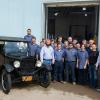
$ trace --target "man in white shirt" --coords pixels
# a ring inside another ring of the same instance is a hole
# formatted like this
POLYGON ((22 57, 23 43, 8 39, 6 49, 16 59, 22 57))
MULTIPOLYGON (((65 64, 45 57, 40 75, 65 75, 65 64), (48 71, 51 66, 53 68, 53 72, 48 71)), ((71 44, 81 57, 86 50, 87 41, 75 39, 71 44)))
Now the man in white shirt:
MULTIPOLYGON (((40 54, 40 59, 43 64, 48 65, 51 67, 51 64, 54 64, 54 51, 51 45, 51 43, 50 39, 47 39, 46 41, 46 45, 42 47, 40 54)), ((51 69, 51 68, 50 67, 50 69, 51 69)))

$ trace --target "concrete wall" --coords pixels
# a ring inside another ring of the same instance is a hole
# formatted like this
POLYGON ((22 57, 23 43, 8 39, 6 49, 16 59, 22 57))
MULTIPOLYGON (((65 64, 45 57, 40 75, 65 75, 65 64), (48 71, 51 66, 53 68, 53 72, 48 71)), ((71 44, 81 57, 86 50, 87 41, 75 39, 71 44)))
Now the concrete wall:
POLYGON ((42 20, 41 15, 41 0, 0 0, 0 36, 17 36, 22 37, 26 34, 26 30, 27 28, 31 28, 32 30, 33 35, 35 35, 36 36, 38 40, 40 40, 42 36, 41 31, 41 18, 42 20))
POLYGON ((26 30, 27 28, 31 28, 33 33, 33 36, 34 34, 37 38, 39 42, 43 36, 44 38, 45 30, 44 32, 45 26, 45 17, 44 13, 45 15, 45 10, 43 5, 44 3, 57 2, 70 2, 75 1, 73 2, 78 1, 100 1, 98 0, 0 0, 0 36, 18 36, 22 37, 26 34, 26 30))

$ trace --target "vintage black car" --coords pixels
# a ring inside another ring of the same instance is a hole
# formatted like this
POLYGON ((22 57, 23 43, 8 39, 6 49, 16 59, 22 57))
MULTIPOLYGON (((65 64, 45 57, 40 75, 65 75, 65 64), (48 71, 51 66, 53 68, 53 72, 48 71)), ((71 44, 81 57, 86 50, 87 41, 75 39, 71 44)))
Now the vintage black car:
POLYGON ((1 79, 0 77, 2 89, 4 93, 8 94, 10 91, 13 83, 20 82, 34 82, 34 81, 38 83, 42 86, 46 88, 49 86, 50 82, 50 73, 48 69, 45 67, 47 66, 40 63, 42 62, 38 61, 37 61, 36 57, 33 57, 29 56, 28 51, 28 46, 29 42, 22 38, 10 37, 0 37, 0 73, 1 79), (45 78, 46 76, 46 80, 45 78))

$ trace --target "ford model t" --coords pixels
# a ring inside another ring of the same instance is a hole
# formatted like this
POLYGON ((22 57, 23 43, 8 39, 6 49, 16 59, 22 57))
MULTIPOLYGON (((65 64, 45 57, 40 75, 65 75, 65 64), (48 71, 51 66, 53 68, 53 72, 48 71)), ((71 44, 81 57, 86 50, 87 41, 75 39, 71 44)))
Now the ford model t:
POLYGON ((41 64, 41 62, 39 61, 37 61, 36 57, 33 57, 29 56, 28 51, 28 41, 24 40, 23 38, 7 37, 0 37, 0 79, 3 92, 7 94, 9 93, 13 83, 20 82, 34 82, 34 81, 36 82, 40 85, 46 88, 47 87, 49 86, 50 82, 50 73, 48 69, 47 70, 46 65, 41 64), (45 78, 46 76, 46 80, 45 78))

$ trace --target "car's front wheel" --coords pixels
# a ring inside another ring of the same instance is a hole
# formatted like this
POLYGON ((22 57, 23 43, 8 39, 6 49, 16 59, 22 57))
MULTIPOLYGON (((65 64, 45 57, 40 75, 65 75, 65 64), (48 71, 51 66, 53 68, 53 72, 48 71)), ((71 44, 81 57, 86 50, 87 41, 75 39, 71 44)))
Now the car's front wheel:
POLYGON ((12 83, 11 81, 11 77, 10 72, 9 74, 6 70, 2 70, 1 79, 1 83, 2 89, 5 94, 8 94, 10 91, 12 83))
POLYGON ((42 69, 44 70, 41 70, 39 74, 40 84, 41 86, 46 88, 50 85, 51 81, 51 72, 46 69, 42 69))

